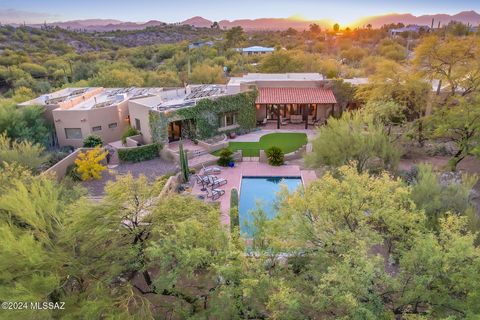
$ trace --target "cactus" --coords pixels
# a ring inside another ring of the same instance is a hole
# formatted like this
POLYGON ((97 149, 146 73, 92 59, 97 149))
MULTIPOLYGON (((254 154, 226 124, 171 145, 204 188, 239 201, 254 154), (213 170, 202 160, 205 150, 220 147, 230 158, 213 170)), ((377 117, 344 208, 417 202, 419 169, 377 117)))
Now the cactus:
POLYGON ((185 182, 188 182, 189 178, 189 174, 188 159, 185 153, 183 146, 183 142, 181 140, 179 146, 180 163, 182 174, 182 176, 185 182))

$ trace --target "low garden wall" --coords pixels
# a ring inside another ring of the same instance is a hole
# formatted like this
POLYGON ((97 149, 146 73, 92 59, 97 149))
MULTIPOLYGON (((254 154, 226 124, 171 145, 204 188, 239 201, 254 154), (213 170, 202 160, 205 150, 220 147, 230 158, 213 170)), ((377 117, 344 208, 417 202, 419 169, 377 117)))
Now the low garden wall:
POLYGON ((134 135, 136 136, 131 136, 126 138, 126 147, 135 147, 139 146, 143 144, 143 136, 141 135, 134 135))
MULTIPOLYGON (((305 145, 295 151, 288 153, 284 155, 284 161, 289 161, 302 158, 306 152, 307 148, 307 145, 305 145)), ((264 150, 260 150, 259 153, 259 162, 266 163, 268 163, 268 159, 264 150)))
POLYGON ((54 174, 56 177, 58 181, 59 181, 65 177, 67 172, 68 167, 76 163, 75 162, 75 161, 80 153, 87 150, 91 150, 93 148, 79 148, 58 162, 54 165, 43 172, 43 174, 54 174))
POLYGON ((229 143, 227 137, 225 136, 224 140, 217 143, 211 144, 201 140, 198 141, 198 145, 202 146, 205 149, 210 153, 226 148, 227 148, 229 143))
POLYGON ((167 181, 159 195, 160 199, 161 198, 167 195, 167 194, 176 192, 180 183, 180 177, 181 173, 177 173, 176 175, 169 177, 167 181))

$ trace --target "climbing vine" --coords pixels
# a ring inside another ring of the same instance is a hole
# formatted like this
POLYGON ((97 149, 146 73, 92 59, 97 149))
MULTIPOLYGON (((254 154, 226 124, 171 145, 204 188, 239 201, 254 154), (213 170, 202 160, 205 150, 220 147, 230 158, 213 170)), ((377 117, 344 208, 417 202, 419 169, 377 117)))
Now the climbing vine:
POLYGON ((149 116, 149 124, 153 143, 165 143, 168 138, 168 130, 167 126, 170 118, 166 116, 154 111, 150 111, 149 116))
POLYGON ((202 99, 194 106, 177 110, 177 111, 168 115, 150 112, 150 126, 153 142, 163 142, 167 140, 168 132, 167 126, 170 121, 185 119, 192 119, 197 130, 196 134, 199 139, 205 139, 219 134, 219 117, 222 113, 229 112, 237 112, 237 120, 238 128, 233 129, 233 131, 240 132, 248 132, 256 127, 256 119, 255 100, 257 96, 257 90, 250 91, 234 95, 225 96, 214 99, 202 99))
POLYGON ((186 119, 193 119, 196 124, 198 137, 201 139, 207 138, 219 134, 219 117, 222 113, 236 111, 237 113, 237 123, 240 127, 235 130, 240 131, 248 131, 256 127, 256 122, 255 101, 257 94, 256 90, 234 95, 225 96, 215 99, 205 99, 198 101, 194 107, 177 110, 177 114, 186 119))

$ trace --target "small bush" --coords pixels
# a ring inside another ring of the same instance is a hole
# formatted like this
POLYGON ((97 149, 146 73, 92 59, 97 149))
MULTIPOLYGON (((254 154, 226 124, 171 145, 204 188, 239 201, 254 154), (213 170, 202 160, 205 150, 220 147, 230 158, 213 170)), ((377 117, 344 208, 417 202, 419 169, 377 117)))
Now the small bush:
POLYGON ((83 141, 83 147, 88 148, 94 148, 98 146, 102 146, 103 144, 102 138, 96 135, 88 135, 83 141))
POLYGON ((233 156, 233 152, 231 150, 227 149, 223 149, 220 153, 220 157, 218 160, 218 165, 223 166, 225 167, 229 165, 229 163, 233 161, 232 154, 233 156))
POLYGON ((159 156, 159 145, 154 143, 155 144, 150 144, 138 147, 122 149, 118 149, 118 156, 121 161, 132 162, 137 162, 149 160, 153 159, 159 156))
POLYGON ((268 161, 269 164, 273 166, 278 166, 283 165, 284 161, 284 154, 282 150, 278 147, 273 146, 266 150, 266 154, 268 161))
POLYGON ((137 135, 140 133, 137 130, 130 126, 123 132, 121 139, 122 144, 126 145, 126 140, 128 137, 137 135))

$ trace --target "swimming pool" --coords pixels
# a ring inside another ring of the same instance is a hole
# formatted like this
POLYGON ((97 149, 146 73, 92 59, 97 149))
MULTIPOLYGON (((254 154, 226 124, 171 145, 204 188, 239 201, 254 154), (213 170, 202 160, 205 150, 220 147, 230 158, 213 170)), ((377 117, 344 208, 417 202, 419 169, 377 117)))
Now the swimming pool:
POLYGON ((247 228, 246 223, 252 224, 253 218, 251 211, 257 208, 257 203, 260 205, 269 219, 273 218, 277 213, 273 205, 276 198, 276 194, 281 188, 281 184, 286 185, 289 191, 295 191, 302 182, 301 177, 243 177, 241 184, 239 204, 239 214, 240 230, 241 234, 252 235, 252 231, 247 228))

